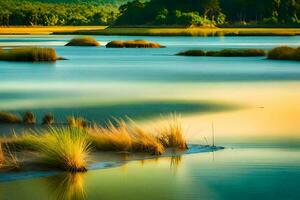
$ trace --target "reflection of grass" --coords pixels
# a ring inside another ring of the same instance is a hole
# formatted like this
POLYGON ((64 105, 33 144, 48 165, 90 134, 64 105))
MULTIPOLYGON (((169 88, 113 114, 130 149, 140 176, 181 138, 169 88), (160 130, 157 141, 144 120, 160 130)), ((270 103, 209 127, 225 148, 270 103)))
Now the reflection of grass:
POLYGON ((84 189, 84 174, 82 173, 63 173, 63 174, 48 178, 51 191, 51 194, 54 194, 55 198, 55 199, 64 200, 82 200, 86 198, 86 195, 84 189))
POLYGON ((127 28, 123 28, 108 28, 100 30, 95 30, 85 31, 87 30, 73 32, 73 34, 84 34, 105 35, 130 35, 135 36, 139 35, 148 36, 283 36, 300 35, 300 28, 127 28))
POLYGON ((55 61, 58 59, 55 49, 51 48, 37 48, 27 47, 23 47, 21 48, 15 48, 7 50, 0 52, 0 60, 9 61, 28 61, 32 62, 49 61, 55 61))
POLYGON ((77 37, 75 38, 74 38, 69 42, 65 45, 68 46, 99 46, 100 44, 97 40, 92 37, 77 37))
POLYGON ((159 44, 155 42, 153 42, 142 40, 129 40, 125 41, 121 40, 110 41, 106 46, 108 48, 159 48, 164 47, 159 44))

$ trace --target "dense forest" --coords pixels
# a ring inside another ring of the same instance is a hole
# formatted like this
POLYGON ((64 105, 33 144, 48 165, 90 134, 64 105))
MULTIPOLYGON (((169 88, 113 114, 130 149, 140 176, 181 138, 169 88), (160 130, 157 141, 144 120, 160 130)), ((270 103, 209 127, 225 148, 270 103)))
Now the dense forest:
POLYGON ((121 25, 128 25, 132 24, 139 25, 149 24, 166 25, 198 25, 211 24, 218 25, 226 23, 247 23, 278 24, 282 23, 287 24, 300 24, 300 18, 300 0, 153 0, 143 3, 137 0, 129 2, 120 7, 121 16, 117 19, 116 24, 121 25))
POLYGON ((119 13, 117 5, 108 4, 86 3, 46 3, 38 1, 14 0, 0 0, 0 25, 42 25, 46 26, 57 25, 105 25, 112 24, 117 18, 119 13))
POLYGON ((300 24, 300 0, 148 0, 150 1, 128 0, 0 0, 0 25, 43 25, 47 26, 52 25, 117 25, 177 25, 190 26, 234 24, 300 24))

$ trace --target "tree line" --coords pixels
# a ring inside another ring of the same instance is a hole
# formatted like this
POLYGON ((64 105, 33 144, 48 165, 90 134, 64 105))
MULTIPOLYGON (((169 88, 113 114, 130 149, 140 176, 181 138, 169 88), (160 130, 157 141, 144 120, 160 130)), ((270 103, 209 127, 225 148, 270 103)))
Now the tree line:
POLYGON ((64 25, 107 25, 111 24, 115 21, 119 14, 118 7, 110 4, 101 5, 94 3, 47 3, 31 1, 13 0, 0 0, 0 25, 41 25, 45 26, 64 25))
POLYGON ((134 25, 182 25, 186 26, 193 25, 203 25, 244 24, 248 23, 261 24, 300 24, 300 0, 149 0, 71 0, 44 0, 42 3, 41 0, 0 0, 0 25, 42 25, 46 26, 57 25, 134 25))
POLYGON ((160 25, 198 25, 211 24, 218 25, 226 23, 246 23, 250 22, 254 23, 271 24, 300 24, 300 0, 183 0, 153 0, 142 2, 138 0, 134 0, 123 5, 119 8, 121 15, 116 21, 116 25, 143 25, 147 24, 160 25))

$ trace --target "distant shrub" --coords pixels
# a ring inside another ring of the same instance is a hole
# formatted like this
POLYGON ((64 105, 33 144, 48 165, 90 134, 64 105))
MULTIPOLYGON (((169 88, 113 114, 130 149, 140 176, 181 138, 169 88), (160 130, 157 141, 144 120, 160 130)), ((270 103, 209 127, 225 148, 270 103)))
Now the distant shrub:
POLYGON ((0 112, 0 123, 20 123, 22 122, 21 118, 14 114, 6 112, 0 112))
POLYGON ((100 43, 95 39, 91 37, 85 36, 87 37, 80 37, 74 38, 69 42, 64 46, 100 46, 100 43))
POLYGON ((50 125, 54 123, 54 117, 52 113, 48 113, 43 117, 42 122, 42 124, 45 125, 50 125))
POLYGON ((110 41, 106 46, 108 48, 160 48, 165 47, 159 44, 159 43, 147 41, 145 40, 129 40, 125 41, 121 40, 110 41))
POLYGON ((286 46, 282 46, 274 48, 268 52, 268 59, 283 60, 300 60, 300 47, 296 49, 297 48, 294 48, 286 46))
POLYGON ((59 59, 56 54, 56 53, 55 49, 51 48, 37 48, 25 47, 23 48, 15 48, 7 50, 4 50, 0 51, 0 60, 7 61, 28 61, 32 62, 51 61, 55 61, 59 59))
POLYGON ((190 50, 182 52, 181 52, 176 55, 187 56, 205 56, 205 51, 201 50, 190 50))
POLYGON ((25 112, 23 116, 23 123, 28 124, 35 124, 36 122, 36 118, 34 114, 35 113, 29 112, 25 112))
POLYGON ((210 51, 206 52, 206 56, 210 56, 225 57, 246 57, 261 56, 265 56, 266 54, 267 53, 263 50, 259 49, 223 49, 225 50, 217 51, 210 51))

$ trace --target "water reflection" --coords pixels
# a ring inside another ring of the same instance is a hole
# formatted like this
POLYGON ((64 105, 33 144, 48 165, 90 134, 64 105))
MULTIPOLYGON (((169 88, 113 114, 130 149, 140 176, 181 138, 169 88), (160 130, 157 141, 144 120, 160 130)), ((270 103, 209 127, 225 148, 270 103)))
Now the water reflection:
POLYGON ((85 173, 64 173, 59 175, 47 178, 49 184, 50 192, 50 194, 53 194, 54 198, 54 199, 61 200, 82 200, 86 199, 86 195, 85 191, 84 186, 85 173))

